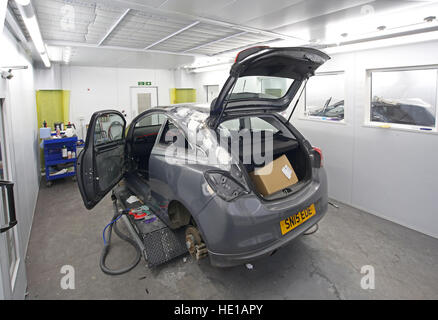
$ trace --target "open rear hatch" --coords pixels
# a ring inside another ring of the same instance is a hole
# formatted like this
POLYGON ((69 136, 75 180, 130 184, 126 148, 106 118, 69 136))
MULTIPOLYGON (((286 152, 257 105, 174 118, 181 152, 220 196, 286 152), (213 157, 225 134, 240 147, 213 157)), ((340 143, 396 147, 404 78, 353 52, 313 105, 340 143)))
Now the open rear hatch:
POLYGON ((286 110, 297 93, 303 82, 313 75, 316 69, 326 62, 330 57, 317 49, 301 47, 272 48, 268 47, 253 47, 240 52, 230 70, 230 75, 218 96, 212 103, 210 109, 210 124, 216 128, 225 112, 253 110, 280 112, 286 110))
MULTIPOLYGON (((295 180, 289 187, 272 193, 260 191, 258 187, 260 181, 254 177, 254 172, 261 169, 253 163, 243 163, 241 153, 239 157, 252 181, 254 189, 258 189, 263 198, 273 200, 292 194, 301 189, 311 178, 311 156, 313 152, 300 134, 289 129, 275 117, 271 118, 273 113, 286 110, 305 81, 314 74, 316 69, 331 58, 321 51, 312 48, 298 47, 279 48, 255 47, 243 51, 239 53, 230 71, 230 75, 217 98, 211 103, 209 125, 216 130, 225 121, 234 117, 244 118, 253 117, 258 117, 269 123, 272 118, 270 126, 280 125, 273 130, 278 130, 276 134, 269 139, 273 139, 273 159, 276 163, 276 171, 271 174, 270 180, 277 180, 282 177, 282 168, 287 176, 290 170, 284 166, 292 167, 292 175, 295 180), (289 130, 291 135, 285 134, 289 130)), ((254 150, 257 143, 265 144, 265 141, 258 142, 251 138, 249 142, 251 146, 245 150, 254 150)), ((262 128, 253 128, 250 124, 245 126, 246 130, 250 129, 250 136, 255 131, 265 130, 262 128)), ((240 131, 245 121, 240 120, 240 131)), ((245 149, 240 141, 240 148, 245 149)))

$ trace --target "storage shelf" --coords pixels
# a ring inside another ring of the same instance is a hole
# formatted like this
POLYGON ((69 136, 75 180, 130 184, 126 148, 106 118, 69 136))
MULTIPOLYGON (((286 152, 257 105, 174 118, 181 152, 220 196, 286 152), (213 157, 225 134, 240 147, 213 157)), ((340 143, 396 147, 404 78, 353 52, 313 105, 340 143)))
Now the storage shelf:
POLYGON ((49 181, 58 179, 62 178, 76 175, 76 172, 74 171, 70 172, 69 172, 62 174, 54 175, 50 175, 47 177, 45 178, 49 181))
POLYGON ((44 145, 57 144, 61 144, 70 143, 74 142, 75 144, 77 141, 77 137, 73 137, 69 138, 61 138, 45 139, 44 141, 44 145))
POLYGON ((73 162, 71 163, 76 162, 76 158, 72 158, 70 159, 54 160, 52 160, 46 161, 46 166, 50 166, 54 165, 67 163, 71 162, 73 162))

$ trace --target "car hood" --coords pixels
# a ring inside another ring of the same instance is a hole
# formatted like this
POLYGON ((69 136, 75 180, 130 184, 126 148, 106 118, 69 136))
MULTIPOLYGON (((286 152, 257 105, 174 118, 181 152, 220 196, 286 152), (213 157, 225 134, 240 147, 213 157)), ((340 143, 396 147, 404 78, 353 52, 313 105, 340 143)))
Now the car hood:
POLYGON ((373 97, 373 102, 386 104, 387 105, 392 106, 407 105, 411 105, 430 109, 433 107, 428 103, 419 98, 401 98, 395 99, 391 98, 387 98, 373 97))

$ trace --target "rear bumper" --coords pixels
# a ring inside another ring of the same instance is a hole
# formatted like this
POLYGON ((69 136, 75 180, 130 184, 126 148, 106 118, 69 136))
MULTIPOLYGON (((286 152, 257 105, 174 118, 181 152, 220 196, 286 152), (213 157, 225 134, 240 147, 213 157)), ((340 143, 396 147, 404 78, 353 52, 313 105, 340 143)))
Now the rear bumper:
POLYGON ((285 245, 317 223, 326 214, 328 201, 327 192, 327 183, 325 171, 321 168, 315 171, 315 179, 304 188, 296 193, 284 199, 266 202, 261 200, 253 194, 241 197, 228 203, 215 195, 195 218, 196 222, 209 251, 210 260, 212 265, 225 267, 242 264, 270 254, 275 250, 285 245), (317 211, 315 215, 285 235, 281 234, 280 222, 312 205, 313 203, 317 211))
POLYGON ((234 254, 222 254, 213 252, 209 250, 209 256, 210 262, 213 266, 222 267, 230 267, 245 264, 266 256, 273 254, 276 250, 288 244, 320 221, 327 211, 327 201, 321 208, 318 204, 318 214, 288 233, 286 235, 267 246, 249 252, 234 254))

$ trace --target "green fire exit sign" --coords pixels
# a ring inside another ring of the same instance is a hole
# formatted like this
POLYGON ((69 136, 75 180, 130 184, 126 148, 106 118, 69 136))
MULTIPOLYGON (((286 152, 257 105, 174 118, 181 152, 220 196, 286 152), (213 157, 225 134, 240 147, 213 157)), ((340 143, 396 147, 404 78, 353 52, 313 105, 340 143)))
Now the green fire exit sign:
POLYGON ((138 85, 141 86, 147 85, 145 86, 151 86, 152 84, 152 82, 146 81, 147 82, 141 81, 140 82, 139 80, 138 85))

